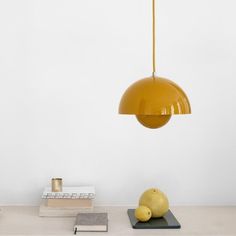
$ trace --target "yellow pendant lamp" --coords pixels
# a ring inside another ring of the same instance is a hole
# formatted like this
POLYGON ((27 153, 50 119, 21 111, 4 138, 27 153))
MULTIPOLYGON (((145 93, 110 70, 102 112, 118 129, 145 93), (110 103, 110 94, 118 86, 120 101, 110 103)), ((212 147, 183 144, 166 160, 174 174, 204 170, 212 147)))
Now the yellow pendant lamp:
POLYGON ((148 128, 154 129, 159 128, 165 125, 170 119, 172 115, 181 114, 191 114, 191 109, 189 101, 186 95, 182 89, 178 85, 171 81, 167 79, 156 76, 156 54, 155 23, 155 0, 152 0, 153 20, 153 71, 152 76, 142 79, 138 81, 133 84, 126 90, 121 99, 119 109, 119 113, 129 115, 135 115, 138 121, 143 125, 148 128))

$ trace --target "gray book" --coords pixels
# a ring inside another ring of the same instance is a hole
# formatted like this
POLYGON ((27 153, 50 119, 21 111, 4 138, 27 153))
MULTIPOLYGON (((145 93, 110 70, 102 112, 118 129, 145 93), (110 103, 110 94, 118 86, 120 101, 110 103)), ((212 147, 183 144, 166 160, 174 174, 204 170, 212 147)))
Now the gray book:
POLYGON ((107 232, 108 230, 108 214, 106 213, 79 213, 76 218, 76 220, 74 228, 74 231, 75 235, 77 232, 107 232))

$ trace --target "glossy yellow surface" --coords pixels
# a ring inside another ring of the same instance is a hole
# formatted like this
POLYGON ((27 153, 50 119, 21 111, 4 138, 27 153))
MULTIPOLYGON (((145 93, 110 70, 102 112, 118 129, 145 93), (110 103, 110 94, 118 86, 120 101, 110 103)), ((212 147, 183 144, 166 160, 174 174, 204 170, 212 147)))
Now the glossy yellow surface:
POLYGON ((171 117, 171 115, 136 115, 137 120, 144 126, 148 128, 154 129, 159 128, 167 124, 171 117))
MULTIPOLYGON (((191 109, 189 101, 186 95, 182 89, 176 84, 170 80, 158 77, 155 78, 151 77, 146 78, 136 82, 129 87, 122 96, 119 108, 119 114, 147 115, 156 116, 164 115, 185 114, 191 114, 191 109)), ((142 119, 138 119, 139 120, 142 124, 142 119)))

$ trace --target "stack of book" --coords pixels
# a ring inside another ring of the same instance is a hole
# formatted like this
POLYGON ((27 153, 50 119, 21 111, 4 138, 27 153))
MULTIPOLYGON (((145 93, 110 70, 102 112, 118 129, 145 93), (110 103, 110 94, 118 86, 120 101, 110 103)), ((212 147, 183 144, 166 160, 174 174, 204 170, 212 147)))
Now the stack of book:
POLYGON ((70 216, 75 216, 79 213, 84 212, 89 212, 93 210, 93 201, 95 197, 95 188, 92 186, 83 186, 79 187, 63 187, 63 192, 52 192, 50 187, 46 187, 43 193, 42 198, 42 202, 40 206, 39 212, 39 216, 49 216, 54 217, 59 216, 57 217, 63 216, 61 217, 70 216))

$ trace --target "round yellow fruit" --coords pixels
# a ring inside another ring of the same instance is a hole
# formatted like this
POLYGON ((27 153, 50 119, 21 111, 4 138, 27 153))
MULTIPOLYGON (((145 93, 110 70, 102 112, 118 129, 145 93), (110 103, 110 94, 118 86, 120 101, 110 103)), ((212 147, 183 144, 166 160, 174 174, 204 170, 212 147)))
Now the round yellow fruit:
POLYGON ((150 189, 149 189, 142 194, 139 201, 139 205, 148 207, 151 211, 152 215, 152 217, 156 218, 161 217, 165 215, 169 209, 169 204, 167 196, 162 192, 158 189, 154 188, 150 189))
POLYGON ((152 214, 150 209, 148 207, 144 206, 138 206, 140 207, 136 208, 135 213, 136 220, 137 219, 142 222, 146 222, 147 221, 151 218, 152 214))

